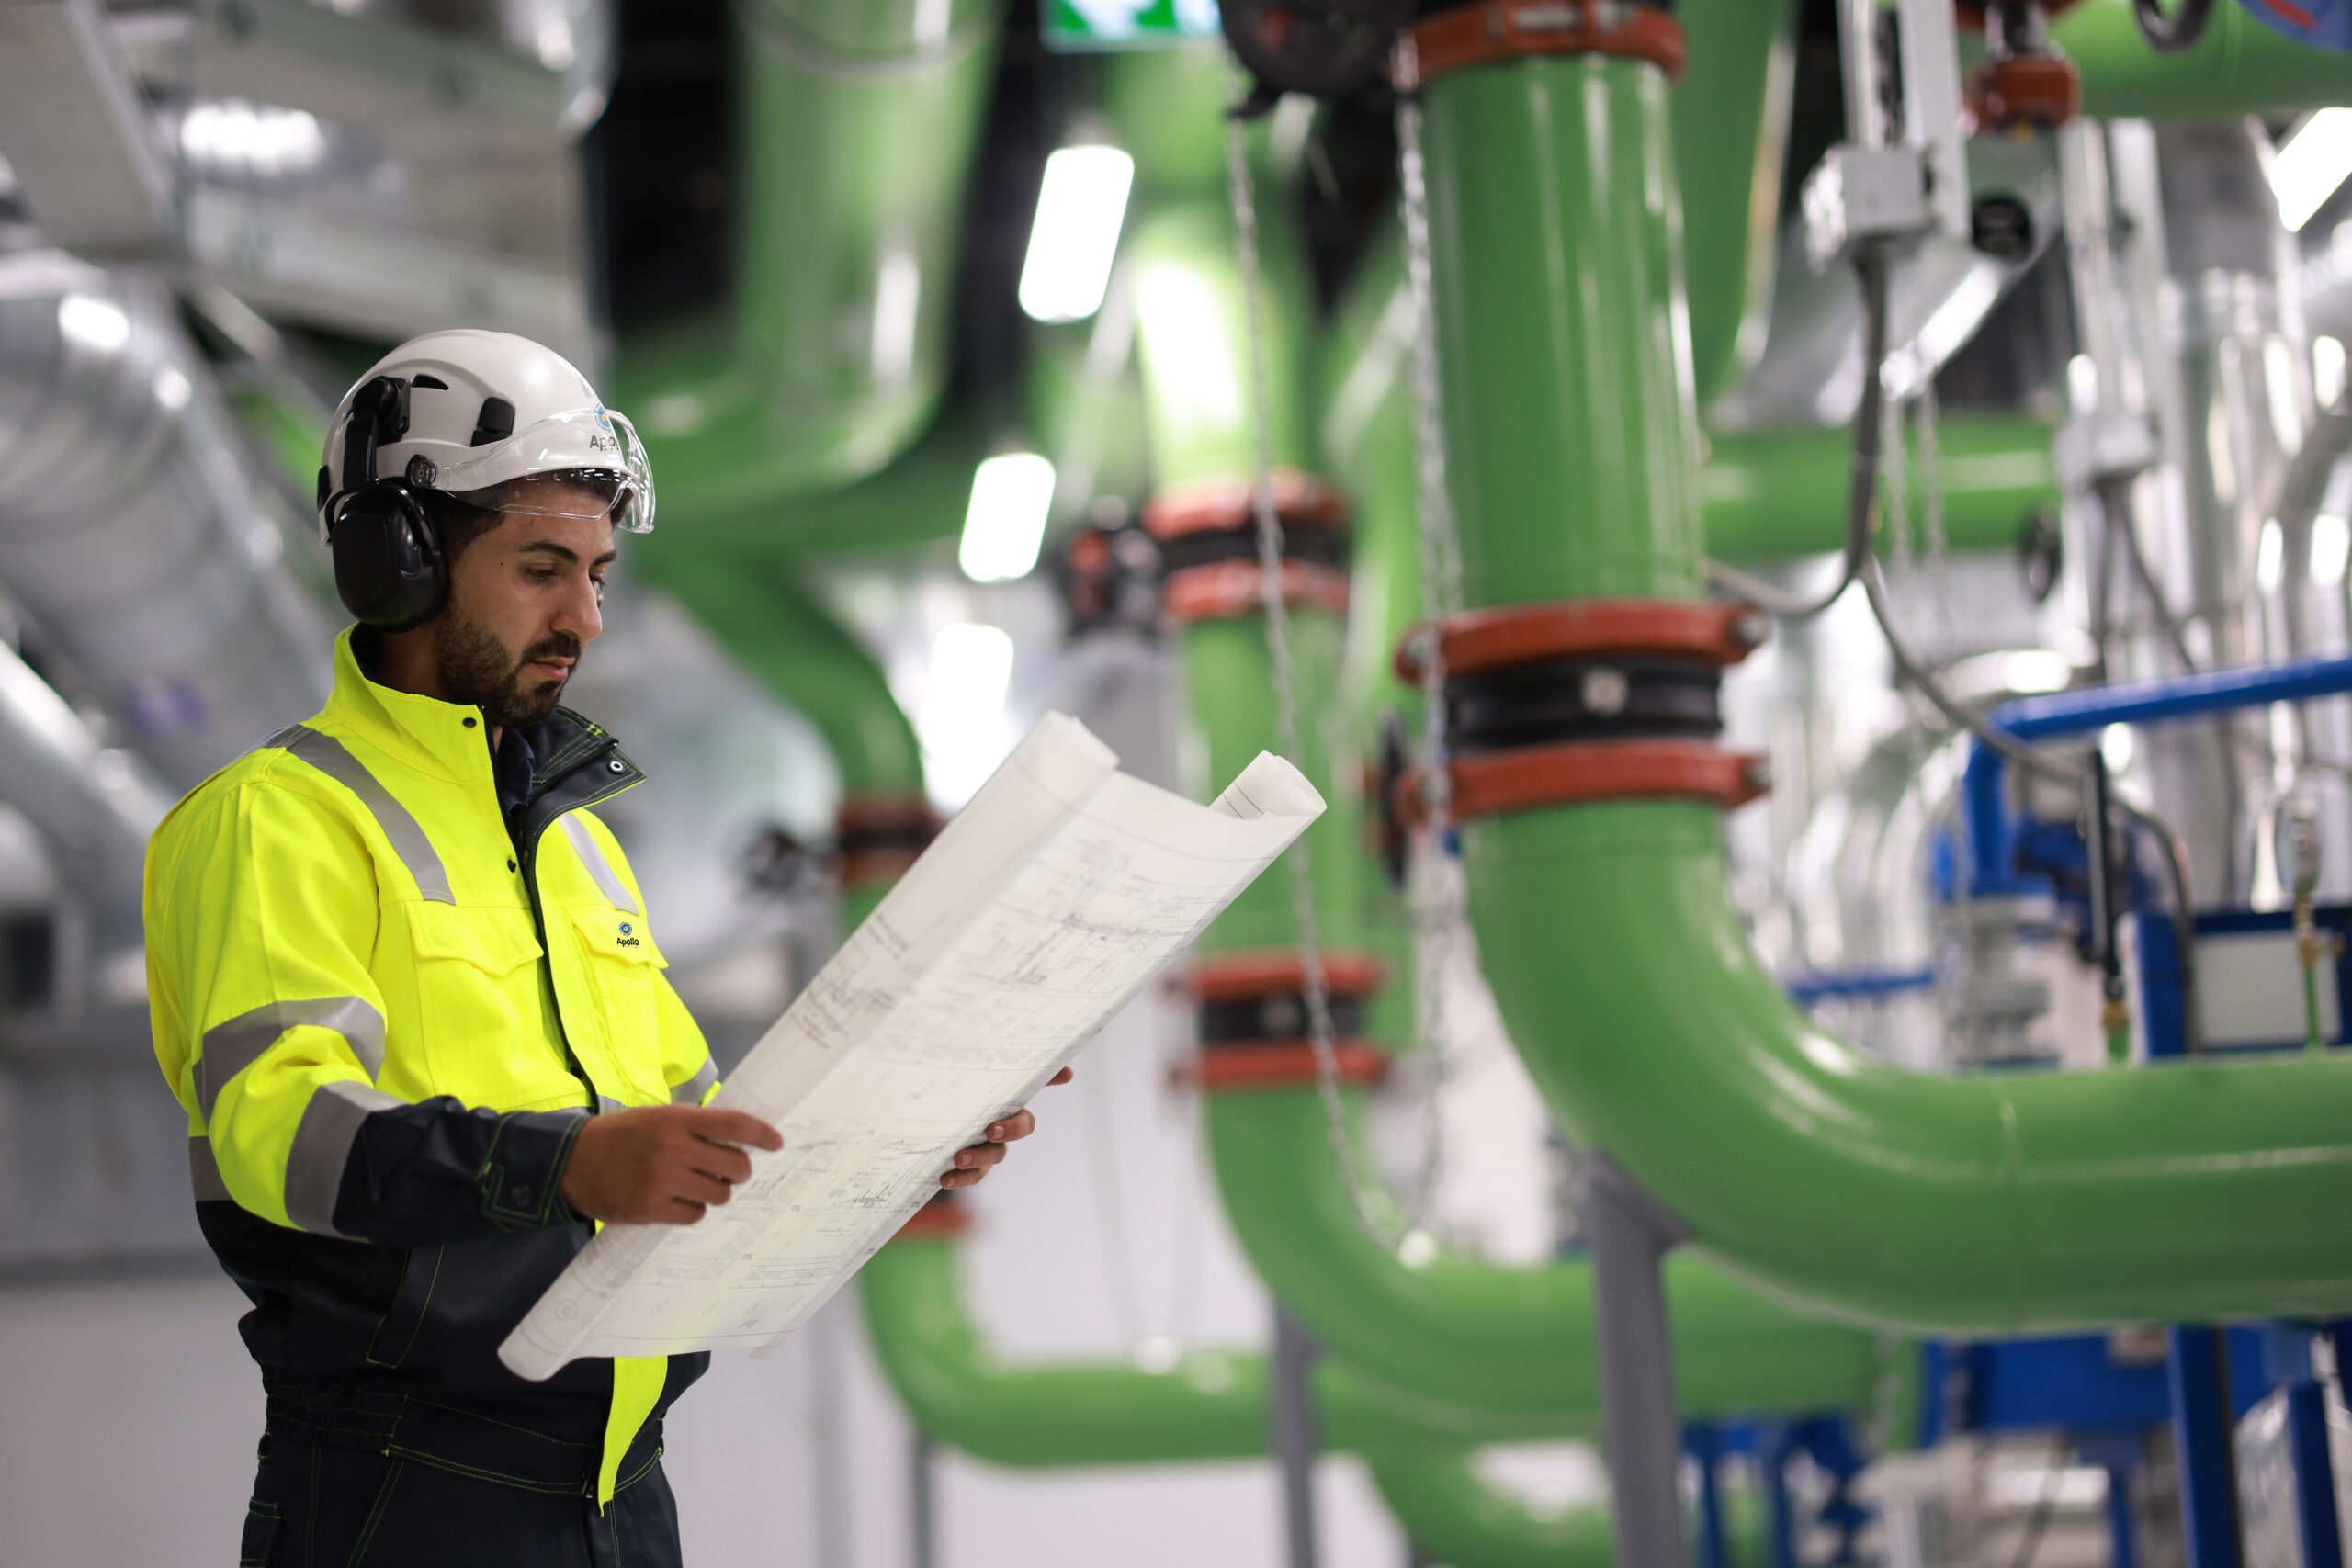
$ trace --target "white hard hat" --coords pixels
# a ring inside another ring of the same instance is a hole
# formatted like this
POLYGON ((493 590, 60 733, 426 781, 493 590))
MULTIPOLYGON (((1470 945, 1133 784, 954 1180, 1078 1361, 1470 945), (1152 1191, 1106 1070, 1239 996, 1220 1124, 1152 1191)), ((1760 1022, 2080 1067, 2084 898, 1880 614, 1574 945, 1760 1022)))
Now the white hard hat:
POLYGON ((413 338, 379 360, 341 400, 326 437, 317 502, 322 528, 332 515, 334 498, 376 479, 404 479, 413 488, 442 491, 490 510, 559 511, 594 504, 621 529, 649 531, 656 507, 650 465, 634 428, 625 417, 606 408, 582 372, 552 350, 518 335, 479 329, 451 329, 413 338), (392 382, 391 396, 368 395, 358 446, 353 446, 355 404, 379 381, 392 382), (366 435, 376 437, 369 461, 366 435))

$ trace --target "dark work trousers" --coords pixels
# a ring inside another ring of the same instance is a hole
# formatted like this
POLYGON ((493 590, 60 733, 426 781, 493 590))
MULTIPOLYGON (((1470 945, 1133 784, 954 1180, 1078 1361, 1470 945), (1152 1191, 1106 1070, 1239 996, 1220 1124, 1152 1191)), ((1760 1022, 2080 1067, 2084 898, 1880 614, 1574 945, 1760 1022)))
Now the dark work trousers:
POLYGON ((263 1439, 257 1479, 240 1550, 239 1568, 682 1568, 673 1495, 657 1461, 599 1510, 592 1495, 532 1491, 382 1453, 308 1445, 272 1436, 263 1439))

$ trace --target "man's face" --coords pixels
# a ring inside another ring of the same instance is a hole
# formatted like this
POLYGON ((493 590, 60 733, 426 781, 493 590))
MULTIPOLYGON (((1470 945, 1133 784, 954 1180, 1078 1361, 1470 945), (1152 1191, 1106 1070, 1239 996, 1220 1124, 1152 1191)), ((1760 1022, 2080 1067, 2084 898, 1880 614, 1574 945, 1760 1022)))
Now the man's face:
POLYGON ((608 517, 571 517, 534 512, 511 512, 461 551, 452 568, 449 596, 445 611, 434 620, 435 670, 446 699, 479 706, 494 728, 529 728, 548 718, 587 644, 600 635, 603 579, 615 556, 614 530, 608 517))

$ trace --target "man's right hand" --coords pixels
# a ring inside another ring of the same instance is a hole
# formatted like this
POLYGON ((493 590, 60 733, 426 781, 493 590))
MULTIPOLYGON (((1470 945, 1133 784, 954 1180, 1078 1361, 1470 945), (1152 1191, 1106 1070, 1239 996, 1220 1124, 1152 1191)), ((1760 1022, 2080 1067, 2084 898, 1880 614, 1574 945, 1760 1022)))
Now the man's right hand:
POLYGON ((591 1116, 573 1142, 560 1182, 561 1195, 575 1215, 613 1224, 695 1224, 710 1206, 728 1202, 734 1185, 748 1179, 752 1169, 745 1147, 776 1150, 784 1146, 781 1135, 765 1122, 739 1111, 677 1105, 623 1110, 591 1116))

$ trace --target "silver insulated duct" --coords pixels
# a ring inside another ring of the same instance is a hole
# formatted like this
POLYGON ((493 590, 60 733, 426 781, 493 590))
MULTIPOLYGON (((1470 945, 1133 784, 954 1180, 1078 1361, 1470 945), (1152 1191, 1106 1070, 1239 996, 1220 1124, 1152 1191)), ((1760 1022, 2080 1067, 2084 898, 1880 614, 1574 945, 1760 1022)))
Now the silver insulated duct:
POLYGON ((282 562, 284 538, 245 468, 244 448, 163 286, 141 274, 96 267, 52 250, 0 256, 0 584, 100 698, 130 742, 175 787, 186 788, 282 726, 315 712, 330 683, 330 622, 282 562))

